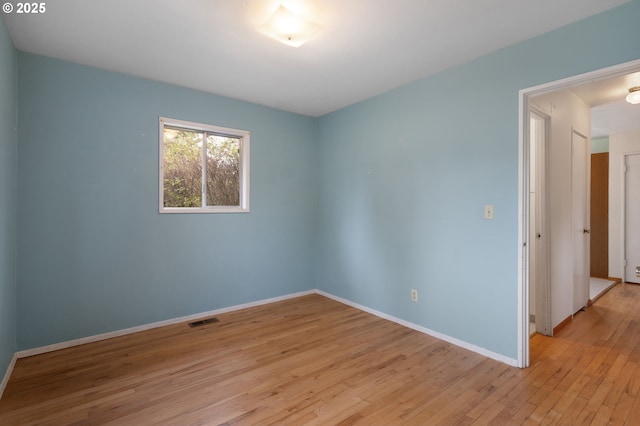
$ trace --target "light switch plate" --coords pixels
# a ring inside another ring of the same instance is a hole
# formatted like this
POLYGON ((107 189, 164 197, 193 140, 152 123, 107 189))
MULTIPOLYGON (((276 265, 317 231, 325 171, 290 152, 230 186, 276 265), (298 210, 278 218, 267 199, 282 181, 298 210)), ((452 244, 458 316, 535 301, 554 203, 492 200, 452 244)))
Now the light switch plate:
POLYGON ((488 219, 489 220, 494 219, 494 206, 490 204, 488 204, 484 206, 484 219, 488 219))

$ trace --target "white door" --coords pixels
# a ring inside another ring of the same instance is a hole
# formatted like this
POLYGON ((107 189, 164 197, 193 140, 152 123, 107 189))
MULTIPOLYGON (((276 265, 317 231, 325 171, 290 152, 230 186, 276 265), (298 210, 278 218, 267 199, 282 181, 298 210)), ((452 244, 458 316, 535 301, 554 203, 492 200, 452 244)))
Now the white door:
POLYGON ((625 155, 625 171, 624 180, 625 190, 624 194, 625 200, 625 254, 624 258, 626 262, 624 280, 627 282, 640 283, 640 277, 636 275, 636 269, 640 267, 640 154, 635 154, 631 155, 625 155))
POLYGON ((535 329, 531 331, 550 336, 552 332, 549 298, 549 281, 547 265, 547 233, 545 229, 545 220, 544 213, 546 208, 545 197, 546 173, 545 167, 547 136, 547 130, 550 118, 532 110, 530 122, 530 177, 529 181, 530 203, 529 267, 530 303, 530 319, 535 319, 535 329))
POLYGON ((571 165, 572 171, 572 239, 573 267, 573 313, 577 312, 587 305, 589 294, 588 290, 589 282, 589 257, 588 202, 588 163, 590 148, 586 137, 574 131, 572 135, 572 161, 571 165))

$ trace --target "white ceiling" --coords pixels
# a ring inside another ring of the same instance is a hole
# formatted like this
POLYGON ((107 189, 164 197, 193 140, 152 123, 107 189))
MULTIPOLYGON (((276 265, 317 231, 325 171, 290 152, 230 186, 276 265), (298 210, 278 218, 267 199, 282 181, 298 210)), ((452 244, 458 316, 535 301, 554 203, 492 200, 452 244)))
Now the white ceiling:
POLYGON ((630 105, 623 99, 592 108, 591 113, 591 138, 607 136, 614 134, 640 130, 640 105, 630 105))
POLYGON ((630 87, 640 86, 640 71, 621 76, 599 80, 570 89, 591 107, 591 138, 599 137, 636 130, 640 130, 640 105, 630 105, 625 99, 630 87))
POLYGON ((35 15, 3 14, 15 46, 20 50, 174 84, 311 116, 320 116, 407 83, 624 3, 629 0, 281 0, 47 0, 45 14, 35 15), (306 45, 296 48, 280 44, 255 31, 279 4, 290 4, 325 27, 306 45))

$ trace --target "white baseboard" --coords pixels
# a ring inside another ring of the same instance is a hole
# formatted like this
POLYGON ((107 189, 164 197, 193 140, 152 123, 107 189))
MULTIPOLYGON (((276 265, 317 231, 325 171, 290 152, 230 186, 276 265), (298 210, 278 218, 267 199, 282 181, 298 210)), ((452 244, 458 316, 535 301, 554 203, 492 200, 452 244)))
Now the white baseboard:
POLYGON ((9 364, 2 380, 0 383, 0 398, 1 398, 5 389, 7 385, 16 363, 17 359, 17 354, 14 353, 14 354, 9 364))
MULTIPOLYGON (((311 294, 318 294, 379 317, 396 323, 487 357, 504 363, 511 366, 517 366, 517 360, 435 331, 429 329, 339 297, 333 295, 320 290, 315 289, 262 300, 228 307, 177 318, 166 320, 101 334, 16 352, 2 383, 5 386, 15 363, 15 359, 27 357, 84 344, 121 336, 173 324, 191 321, 201 318, 285 300, 311 294)), ((1 392, 5 387, 0 387, 1 392)))
POLYGON ((491 351, 486 349, 469 343, 415 324, 384 313, 333 295, 317 289, 316 293, 376 316, 396 323, 447 342, 457 346, 471 351, 511 366, 517 367, 517 360, 491 351))
POLYGON ((317 293, 314 290, 305 291, 257 301, 190 315, 133 327, 81 338, 49 345, 21 351, 16 353, 17 358, 22 358, 41 354, 71 347, 135 333, 169 325, 196 320, 202 318, 247 308, 263 305, 302 296, 317 293))

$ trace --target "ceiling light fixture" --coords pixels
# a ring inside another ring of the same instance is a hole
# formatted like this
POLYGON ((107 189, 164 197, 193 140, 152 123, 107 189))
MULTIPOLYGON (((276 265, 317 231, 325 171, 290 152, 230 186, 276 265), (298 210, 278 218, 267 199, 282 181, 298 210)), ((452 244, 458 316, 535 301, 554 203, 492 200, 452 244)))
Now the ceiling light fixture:
POLYGON ((298 15, 281 5, 279 6, 267 22, 256 30, 276 40, 293 47, 298 47, 306 42, 316 33, 322 28, 319 24, 309 21, 298 15))
POLYGON ((626 98, 626 101, 631 104, 640 104, 640 86, 636 86, 629 89, 629 93, 626 98))

